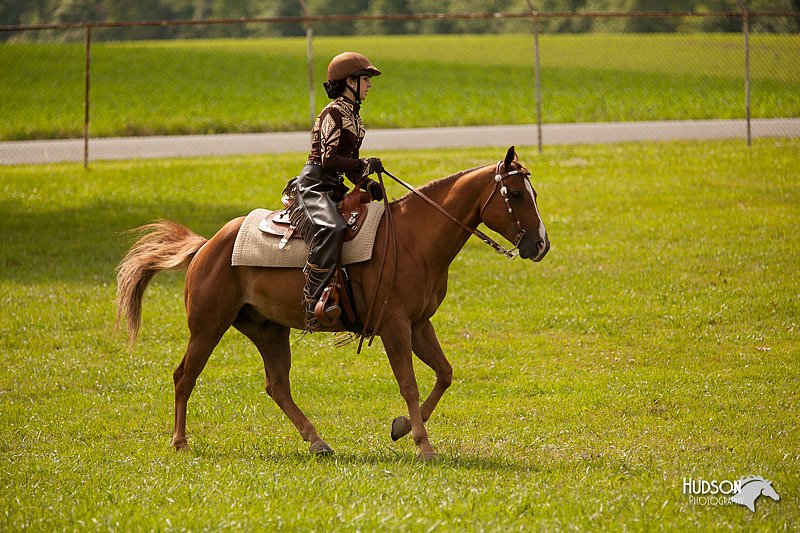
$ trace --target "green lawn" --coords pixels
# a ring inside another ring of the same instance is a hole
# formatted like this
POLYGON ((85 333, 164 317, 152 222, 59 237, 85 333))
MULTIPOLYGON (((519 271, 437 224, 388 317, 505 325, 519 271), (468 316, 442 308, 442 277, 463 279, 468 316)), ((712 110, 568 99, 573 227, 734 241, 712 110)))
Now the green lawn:
MULTIPOLYGON (((305 39, 216 40, 97 43, 92 48, 91 133, 95 136, 301 130, 309 128, 308 86, 305 39)), ((591 34, 583 35, 543 35, 541 41, 543 120, 547 123, 744 117, 744 58, 741 35, 697 34, 643 35, 591 34)), ((346 38, 321 37, 314 40, 316 103, 317 110, 327 101, 321 86, 329 58, 344 49, 364 51, 385 73, 377 79, 363 114, 369 128, 535 123, 533 39, 530 35, 445 36, 393 36, 346 38)), ((82 136, 83 121, 83 44, 0 43, 0 68, 6 77, 0 89, 0 140, 82 136)), ((800 116, 800 37, 793 35, 754 35, 751 41, 752 113, 756 118, 800 116)))
MULTIPOLYGON (((190 454, 176 454, 169 446, 172 427, 172 371, 182 357, 186 336, 181 273, 161 274, 147 292, 139 344, 128 352, 122 332, 113 332, 114 267, 131 241, 125 230, 157 218, 172 218, 209 237, 226 221, 257 206, 276 205, 284 179, 296 171, 302 154, 237 158, 95 163, 88 172, 73 164, 0 168, 0 505, 0 530, 112 529, 117 530, 243 529, 350 530, 400 529, 412 531, 570 529, 783 530, 800 524, 800 343, 798 321, 800 314, 800 140, 756 140, 751 150, 738 141, 557 147, 538 157, 532 147, 518 149, 531 168, 553 248, 543 263, 509 262, 472 239, 452 266, 449 295, 433 322, 455 369, 455 382, 427 426, 442 460, 423 465, 411 440, 389 441, 389 422, 405 408, 379 343, 356 356, 354 346, 336 349, 326 335, 293 336, 295 397, 337 454, 329 459, 313 459, 291 425, 263 390, 263 367, 255 348, 236 332, 229 332, 210 360, 189 405, 190 454), (682 491, 682 479, 734 480, 752 473, 771 479, 782 500, 759 499, 755 514, 740 506, 694 506, 682 491)), ((385 153, 384 162, 393 172, 417 184, 502 157, 503 151, 490 149, 385 153)), ((433 386, 432 372, 417 365, 423 395, 433 386)))

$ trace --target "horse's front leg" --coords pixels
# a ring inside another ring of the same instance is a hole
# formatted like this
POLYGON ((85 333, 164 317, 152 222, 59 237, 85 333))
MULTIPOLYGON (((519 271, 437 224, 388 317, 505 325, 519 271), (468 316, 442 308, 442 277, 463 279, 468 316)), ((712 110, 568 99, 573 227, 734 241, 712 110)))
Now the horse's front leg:
POLYGON ((394 374, 399 386, 401 394, 406 402, 408 409, 412 436, 420 451, 420 456, 426 460, 434 459, 437 455, 429 441, 427 431, 424 424, 419 403, 419 391, 413 368, 412 355, 411 330, 410 324, 385 324, 382 329, 387 333, 380 334, 394 374))
MULTIPOLYGON (((433 389, 421 407, 421 415, 424 423, 428 421, 441 398, 452 382, 452 368, 445 356, 438 341, 433 326, 428 318, 412 325, 412 349, 419 359, 435 371, 436 375, 436 381, 433 389)), ((391 436, 393 440, 397 440, 411 431, 411 420, 406 417, 397 417, 392 424, 391 436)))

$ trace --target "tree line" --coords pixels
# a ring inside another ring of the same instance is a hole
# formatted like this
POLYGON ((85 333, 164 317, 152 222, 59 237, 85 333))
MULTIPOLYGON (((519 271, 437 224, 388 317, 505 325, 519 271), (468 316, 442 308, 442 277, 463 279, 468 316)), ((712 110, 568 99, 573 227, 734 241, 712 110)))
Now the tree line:
MULTIPOLYGON (((139 21, 146 20, 255 18, 303 16, 300 0, 138 0, 134 2, 113 0, 0 0, 0 25, 82 22, 139 21)), ((529 0, 349 0, 304 0, 308 10, 312 15, 365 15, 398 14, 529 12, 529 0)), ((315 34, 322 35, 458 33, 498 33, 530 30, 530 21, 517 19, 434 19, 430 20, 375 20, 348 22, 318 22, 314 24, 315 34)), ((566 17, 541 19, 542 31, 578 33, 598 31, 651 32, 706 31, 724 32, 741 30, 741 20, 736 17, 658 17, 612 18, 566 17)), ((739 10, 737 0, 530 0, 539 12, 727 12, 739 10)), ((305 29, 301 23, 239 24, 137 28, 119 28, 104 30, 100 38, 129 39, 215 37, 276 36, 304 35, 305 29)), ((754 31, 800 32, 800 17, 758 17, 753 20, 754 31)), ((744 0, 749 11, 800 11, 800 0, 744 0)), ((2 32, 0 39, 9 38, 9 33, 2 32)))

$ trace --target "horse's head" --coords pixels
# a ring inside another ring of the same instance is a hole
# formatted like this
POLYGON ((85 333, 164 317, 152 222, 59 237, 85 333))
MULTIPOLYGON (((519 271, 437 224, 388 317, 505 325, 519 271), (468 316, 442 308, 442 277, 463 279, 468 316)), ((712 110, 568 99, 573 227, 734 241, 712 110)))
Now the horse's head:
POLYGON ((493 192, 483 206, 480 213, 481 219, 488 227, 500 234, 518 247, 520 257, 537 262, 542 260, 549 250, 550 242, 537 206, 537 194, 530 181, 530 173, 518 160, 514 145, 508 149, 504 159, 497 164, 494 178, 495 183, 493 192))
POLYGON ((761 494, 765 496, 769 497, 776 501, 780 501, 780 497, 772 486, 772 481, 766 481, 764 485, 761 488, 761 494))

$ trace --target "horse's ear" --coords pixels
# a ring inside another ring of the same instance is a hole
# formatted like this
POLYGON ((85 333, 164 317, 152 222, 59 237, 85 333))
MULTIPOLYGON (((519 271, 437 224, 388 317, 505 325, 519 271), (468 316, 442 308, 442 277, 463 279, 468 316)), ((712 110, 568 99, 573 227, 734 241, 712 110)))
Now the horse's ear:
POLYGON ((516 153, 515 150, 515 146, 511 146, 508 150, 504 160, 504 168, 508 169, 511 163, 517 159, 516 153))

